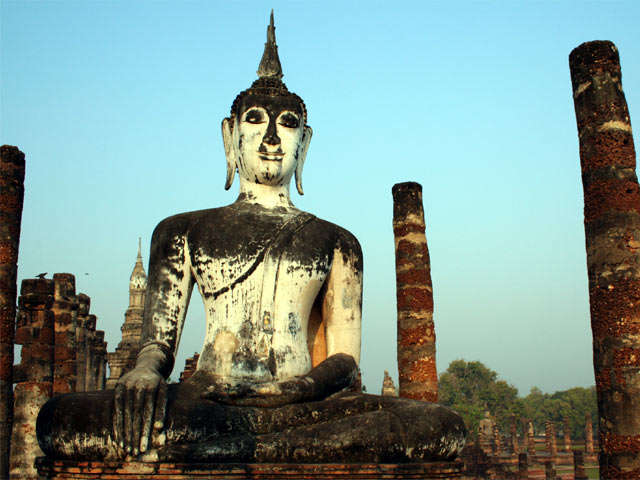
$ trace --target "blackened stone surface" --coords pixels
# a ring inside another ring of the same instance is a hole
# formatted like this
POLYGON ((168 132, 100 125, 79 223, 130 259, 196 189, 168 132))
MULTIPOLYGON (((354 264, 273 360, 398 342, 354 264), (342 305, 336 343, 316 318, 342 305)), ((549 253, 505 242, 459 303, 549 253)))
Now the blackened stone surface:
MULTIPOLYGON (((406 399, 345 392, 321 401, 288 405, 280 408, 262 408, 229 406, 203 399, 202 377, 197 373, 185 382, 171 386, 166 423, 166 445, 157 449, 157 460, 166 462, 324 463, 338 462, 385 463, 422 462, 437 459, 452 459, 463 446, 466 432, 460 416, 447 407, 406 399)), ((37 424, 38 436, 45 454, 54 458, 101 460, 113 454, 110 439, 110 425, 113 391, 63 395, 52 399, 42 410, 37 424)))

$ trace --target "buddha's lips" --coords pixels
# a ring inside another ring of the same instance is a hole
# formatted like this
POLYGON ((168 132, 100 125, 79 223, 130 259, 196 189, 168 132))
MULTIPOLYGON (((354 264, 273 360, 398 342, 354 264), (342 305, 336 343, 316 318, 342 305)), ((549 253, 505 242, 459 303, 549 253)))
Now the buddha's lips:
POLYGON ((268 161, 282 161, 282 159, 284 155, 283 153, 270 153, 258 152, 258 155, 261 160, 268 161))

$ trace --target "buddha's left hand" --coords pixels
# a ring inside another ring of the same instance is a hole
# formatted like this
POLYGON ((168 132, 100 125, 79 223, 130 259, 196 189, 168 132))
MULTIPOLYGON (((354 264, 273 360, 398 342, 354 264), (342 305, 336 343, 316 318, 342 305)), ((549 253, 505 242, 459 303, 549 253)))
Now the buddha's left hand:
POLYGON ((293 403, 320 400, 351 385, 357 374, 358 368, 356 363, 352 356, 344 354, 336 354, 329 357, 305 375, 278 382, 269 382, 257 384, 245 383, 239 383, 232 385, 213 385, 203 394, 204 398, 227 404, 241 406, 270 407, 277 407, 293 403))

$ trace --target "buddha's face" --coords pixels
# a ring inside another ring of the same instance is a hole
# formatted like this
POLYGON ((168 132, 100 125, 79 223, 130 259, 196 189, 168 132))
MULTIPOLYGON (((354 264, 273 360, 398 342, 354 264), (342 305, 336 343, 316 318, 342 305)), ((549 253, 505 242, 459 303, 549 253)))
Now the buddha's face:
POLYGON ((300 104, 294 97, 281 96, 275 97, 263 95, 247 95, 242 101, 237 112, 233 132, 233 142, 236 149, 238 173, 244 179, 254 183, 276 186, 285 185, 289 183, 299 160, 304 133, 304 121, 300 104))

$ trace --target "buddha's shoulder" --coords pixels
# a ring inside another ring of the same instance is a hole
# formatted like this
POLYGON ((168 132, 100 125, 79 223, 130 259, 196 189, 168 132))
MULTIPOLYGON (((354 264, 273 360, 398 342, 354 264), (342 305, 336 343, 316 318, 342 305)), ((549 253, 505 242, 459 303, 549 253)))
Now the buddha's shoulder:
POLYGON ((352 256, 357 263, 362 263, 362 250, 359 242, 355 235, 345 228, 326 220, 316 217, 305 228, 307 235, 313 238, 329 237, 334 250, 341 252, 343 255, 352 256))
POLYGON ((213 224, 222 223, 232 217, 230 214, 228 207, 213 208, 181 213, 163 219, 155 228, 154 235, 161 234, 185 234, 200 225, 205 224, 213 224))

